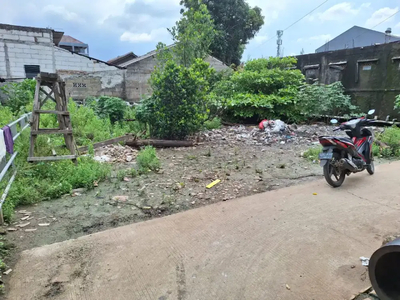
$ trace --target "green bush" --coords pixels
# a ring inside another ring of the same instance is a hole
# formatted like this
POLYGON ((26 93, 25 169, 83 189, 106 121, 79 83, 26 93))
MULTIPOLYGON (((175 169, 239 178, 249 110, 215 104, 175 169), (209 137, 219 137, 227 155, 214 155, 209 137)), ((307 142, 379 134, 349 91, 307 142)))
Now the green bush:
POLYGON ((396 110, 400 110, 400 95, 396 96, 395 100, 395 104, 394 109, 396 110))
POLYGON ((1 128, 10 123, 17 118, 13 116, 13 114, 10 108, 6 106, 2 106, 0 103, 0 126, 1 128))
POLYGON ((357 106, 352 105, 350 96, 344 94, 345 89, 340 81, 329 85, 322 85, 318 84, 308 85, 302 88, 298 95, 297 103, 301 105, 303 113, 308 116, 315 115, 321 115, 342 116, 356 113, 358 110, 357 106))
POLYGON ((381 150, 380 154, 385 157, 400 157, 400 128, 396 127, 390 127, 392 128, 387 128, 383 133, 376 136, 377 139, 382 142, 386 144, 388 147, 381 150))
POLYGON ((36 81, 32 79, 27 79, 19 83, 11 83, 7 84, 0 88, 3 93, 7 95, 8 98, 6 102, 6 106, 8 106, 14 114, 19 114, 26 113, 31 111, 26 111, 25 108, 29 103, 33 103, 34 94, 35 94, 36 81))
POLYGON ((161 162, 157 156, 155 148, 151 146, 147 146, 139 152, 139 153, 136 160, 140 171, 144 173, 148 172, 149 170, 154 171, 158 170, 161 166, 161 162))
POLYGON ((217 117, 216 117, 211 120, 207 120, 204 124, 205 128, 208 130, 218 129, 221 128, 221 119, 217 117))
POLYGON ((127 106, 126 102, 121 99, 116 97, 103 96, 98 99, 96 107, 97 113, 101 118, 109 118, 112 124, 123 119, 125 111, 126 110, 128 106, 127 106))
POLYGON ((166 62, 164 68, 158 68, 152 73, 151 84, 153 92, 152 96, 146 99, 142 100, 136 111, 137 120, 149 126, 151 136, 160 138, 171 139, 183 139, 192 134, 202 129, 204 123, 208 117, 206 95, 209 89, 209 79, 214 70, 210 68, 208 64, 198 59, 193 65, 188 68, 179 65, 175 62, 171 60, 166 62))
POLYGON ((208 97, 210 102, 211 112, 216 112, 229 119, 236 118, 254 118, 258 119, 269 118, 280 118, 286 120, 298 120, 303 118, 301 108, 297 103, 297 96, 299 87, 304 83, 304 77, 300 70, 293 69, 297 59, 288 57, 289 58, 274 58, 253 60, 246 63, 244 67, 216 84, 213 90, 208 97))

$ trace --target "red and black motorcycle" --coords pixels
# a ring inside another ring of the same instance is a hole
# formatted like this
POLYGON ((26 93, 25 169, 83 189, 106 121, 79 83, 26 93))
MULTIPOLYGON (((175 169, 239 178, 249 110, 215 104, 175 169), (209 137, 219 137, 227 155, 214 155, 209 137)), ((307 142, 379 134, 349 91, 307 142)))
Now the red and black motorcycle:
MULTIPOLYGON (((339 187, 343 184, 346 175, 348 176, 352 173, 357 173, 366 170, 372 176, 375 170, 373 160, 372 147, 374 140, 374 136, 371 130, 365 127, 374 125, 374 120, 369 120, 368 115, 374 114, 376 110, 370 110, 366 116, 361 118, 351 120, 342 124, 333 131, 344 130, 349 137, 341 137, 323 136, 319 137, 319 141, 323 148, 322 152, 319 154, 320 164, 323 168, 325 180, 333 187, 339 187)), ((337 125, 338 121, 334 119, 330 122, 337 125)))

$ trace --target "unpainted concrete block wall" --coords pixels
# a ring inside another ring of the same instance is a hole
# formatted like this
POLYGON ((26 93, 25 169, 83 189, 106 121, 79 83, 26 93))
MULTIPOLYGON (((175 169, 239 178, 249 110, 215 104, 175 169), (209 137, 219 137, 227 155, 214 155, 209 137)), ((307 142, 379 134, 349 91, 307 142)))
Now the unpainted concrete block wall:
POLYGON ((318 78, 321 83, 328 84, 340 80, 344 86, 347 94, 351 95, 353 103, 360 107, 364 113, 371 109, 376 109, 377 115, 382 118, 386 118, 387 115, 398 118, 400 117, 399 112, 394 110, 394 105, 395 97, 400 94, 400 42, 394 42, 385 44, 373 46, 310 54, 297 56, 298 61, 297 66, 307 76, 308 66, 318 66, 318 78), (340 68, 331 68, 339 63, 340 68))
MULTIPOLYGON (((143 96, 151 95, 151 88, 149 82, 149 80, 156 64, 156 60, 155 56, 150 56, 131 65, 127 67, 126 78, 126 94, 128 101, 136 102, 143 98, 143 96)), ((230 68, 218 60, 210 56, 205 59, 217 72, 228 70, 230 68)))
POLYGON ((85 74, 75 74, 77 75, 65 74, 61 75, 66 84, 66 91, 67 97, 71 97, 75 100, 83 100, 88 97, 111 96, 118 97, 126 100, 125 89, 125 70, 107 70, 109 71, 104 71, 85 74))
POLYGON ((64 70, 73 71, 93 72, 111 70, 118 70, 118 68, 84 56, 72 53, 64 49, 58 47, 53 44, 52 30, 33 28, 25 31, 12 29, 13 26, 5 26, 5 28, 0 28, 0 77, 7 78, 26 78, 24 65, 40 65, 40 72, 55 72, 64 70))

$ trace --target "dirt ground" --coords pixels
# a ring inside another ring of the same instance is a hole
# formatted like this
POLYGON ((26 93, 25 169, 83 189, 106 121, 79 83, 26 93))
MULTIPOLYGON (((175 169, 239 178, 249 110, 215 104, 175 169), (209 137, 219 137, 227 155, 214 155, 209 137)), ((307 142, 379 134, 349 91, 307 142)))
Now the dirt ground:
POLYGON ((157 153, 162 163, 162 169, 157 173, 152 173, 134 178, 118 178, 118 171, 131 169, 136 166, 134 161, 114 164, 114 175, 111 180, 101 183, 94 190, 88 191, 81 190, 57 200, 42 202, 32 206, 18 207, 15 216, 15 222, 6 229, 17 230, 8 232, 7 240, 16 245, 15 255, 7 262, 12 268, 18 257, 18 253, 27 249, 71 239, 115 227, 159 217, 210 204, 281 188, 321 178, 322 170, 317 162, 313 162, 300 156, 304 151, 316 145, 318 135, 331 129, 314 126, 308 126, 294 130, 292 134, 262 135, 253 127, 227 128, 203 134, 200 138, 200 144, 190 148, 180 148, 158 149, 157 153), (209 190, 205 186, 218 179, 222 181, 209 190))

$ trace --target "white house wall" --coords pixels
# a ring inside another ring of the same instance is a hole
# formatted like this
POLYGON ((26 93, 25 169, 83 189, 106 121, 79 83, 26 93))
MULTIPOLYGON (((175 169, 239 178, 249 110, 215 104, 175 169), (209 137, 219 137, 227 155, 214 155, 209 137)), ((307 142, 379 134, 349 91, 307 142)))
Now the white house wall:
POLYGON ((57 47, 52 44, 52 34, 45 32, 34 32, 15 30, 0 29, 0 77, 7 78, 26 78, 24 65, 40 65, 40 72, 47 72, 54 73, 58 71, 67 71, 94 72, 112 70, 119 70, 117 68, 98 61, 81 55, 71 53, 70 51, 57 47))

